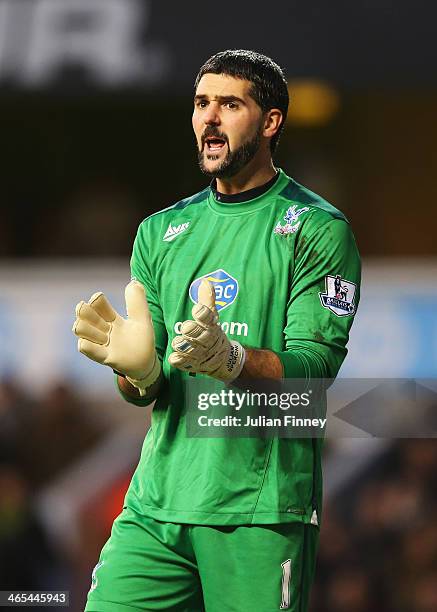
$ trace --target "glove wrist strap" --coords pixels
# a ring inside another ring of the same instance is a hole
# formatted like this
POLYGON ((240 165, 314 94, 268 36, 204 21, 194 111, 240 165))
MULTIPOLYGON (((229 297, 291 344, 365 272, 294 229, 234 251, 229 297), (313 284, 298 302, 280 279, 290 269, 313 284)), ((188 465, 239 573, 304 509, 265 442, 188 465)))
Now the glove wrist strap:
POLYGON ((240 375, 245 363, 246 356, 246 352, 243 346, 238 341, 230 341, 231 348, 227 360, 216 377, 217 378, 225 382, 231 382, 237 378, 240 375))
POLYGON ((239 360, 232 374, 233 376, 232 380, 235 380, 241 373, 243 369, 246 359, 246 351, 244 347, 238 342, 234 341, 231 341, 231 345, 233 345, 238 351, 239 356, 239 360))
POLYGON ((141 397, 145 396, 149 387, 151 387, 156 381, 160 375, 161 371, 161 365, 156 353, 155 351, 154 362, 153 366, 151 370, 144 378, 140 379, 135 379, 130 377, 126 375, 125 377, 128 382, 138 389, 141 397))

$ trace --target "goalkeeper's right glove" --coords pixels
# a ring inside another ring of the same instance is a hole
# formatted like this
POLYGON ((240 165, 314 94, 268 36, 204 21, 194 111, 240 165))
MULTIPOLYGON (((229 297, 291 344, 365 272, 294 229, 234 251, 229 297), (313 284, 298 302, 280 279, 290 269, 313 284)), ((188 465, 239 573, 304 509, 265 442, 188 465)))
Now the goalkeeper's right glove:
POLYGON ((159 377, 161 370, 161 366, 156 353, 153 326, 143 286, 137 281, 131 281, 127 286, 125 292, 127 319, 120 316, 113 308, 103 293, 95 293, 90 299, 88 303, 81 301, 76 307, 76 318, 73 328, 73 333, 79 337, 77 350, 98 363, 110 366, 118 373, 125 375, 127 380, 139 390, 141 396, 146 395, 146 391, 159 377))

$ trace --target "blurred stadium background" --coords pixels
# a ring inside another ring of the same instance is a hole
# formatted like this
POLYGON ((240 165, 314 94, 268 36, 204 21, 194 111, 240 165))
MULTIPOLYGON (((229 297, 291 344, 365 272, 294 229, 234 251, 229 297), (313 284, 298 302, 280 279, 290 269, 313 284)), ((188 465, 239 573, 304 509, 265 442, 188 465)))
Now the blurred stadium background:
MULTIPOLYGON (((350 354, 342 370, 342 376, 437 378, 437 267, 435 210, 437 199, 437 54, 435 44, 436 5, 429 0, 325 1, 227 4, 146 0, 0 0, 0 124, 1 128, 0 331, 0 589, 70 589, 72 611, 82 610, 92 570, 122 501, 148 425, 150 413, 120 402, 110 372, 79 357, 71 330, 75 303, 100 289, 122 310, 122 290, 129 277, 129 255, 136 227, 144 217, 205 186, 198 170, 190 121, 193 79, 201 63, 212 53, 225 48, 252 48, 269 54, 286 69, 292 98, 289 121, 276 158, 279 166, 342 209, 350 219, 364 260, 362 300, 350 342, 350 354)), ((437 445, 434 439, 391 440, 360 438, 331 441, 326 446, 326 505, 312 612, 436 612, 437 606, 437 500, 435 484, 437 445)))

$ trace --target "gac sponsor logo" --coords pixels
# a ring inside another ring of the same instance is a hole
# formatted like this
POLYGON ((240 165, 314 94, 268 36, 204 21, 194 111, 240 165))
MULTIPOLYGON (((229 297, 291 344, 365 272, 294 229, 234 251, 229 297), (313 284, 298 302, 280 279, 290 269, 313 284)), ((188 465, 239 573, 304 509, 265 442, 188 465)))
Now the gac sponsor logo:
POLYGON ((219 312, 232 304, 235 300, 239 291, 238 280, 222 269, 218 269, 196 279, 190 286, 189 293, 191 300, 196 304, 198 300, 198 290, 201 282, 204 278, 211 282, 214 287, 216 298, 216 307, 218 312, 219 312))

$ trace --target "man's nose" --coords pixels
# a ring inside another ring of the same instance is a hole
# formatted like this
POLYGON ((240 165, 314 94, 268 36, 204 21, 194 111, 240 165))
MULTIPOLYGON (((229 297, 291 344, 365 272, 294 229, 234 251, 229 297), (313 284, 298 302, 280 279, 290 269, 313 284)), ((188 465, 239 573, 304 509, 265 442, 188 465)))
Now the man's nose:
POLYGON ((219 108, 217 104, 215 103, 210 103, 206 111, 204 116, 204 120, 205 124, 212 125, 217 125, 220 123, 219 108))

